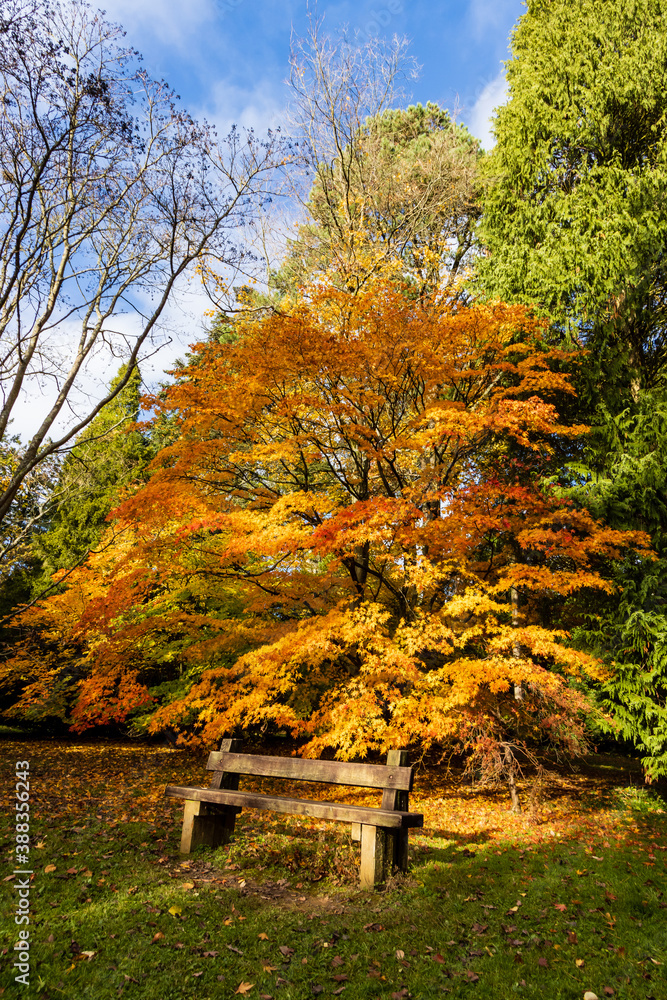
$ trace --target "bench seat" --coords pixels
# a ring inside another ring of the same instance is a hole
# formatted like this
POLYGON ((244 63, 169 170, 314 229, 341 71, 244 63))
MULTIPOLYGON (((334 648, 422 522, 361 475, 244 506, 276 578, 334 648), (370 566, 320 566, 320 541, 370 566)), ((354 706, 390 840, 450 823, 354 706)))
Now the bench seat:
POLYGON ((327 820, 371 825, 394 829, 417 828, 424 826, 422 814, 324 801, 290 798, 236 790, 214 789, 203 787, 167 786, 166 794, 173 797, 232 806, 247 807, 289 814, 304 815, 327 820))

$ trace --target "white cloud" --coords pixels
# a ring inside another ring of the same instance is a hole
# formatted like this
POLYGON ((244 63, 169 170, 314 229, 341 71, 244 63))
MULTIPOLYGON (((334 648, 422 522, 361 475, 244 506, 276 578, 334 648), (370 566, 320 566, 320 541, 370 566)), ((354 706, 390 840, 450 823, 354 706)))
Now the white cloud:
POLYGON ((481 142, 484 149, 488 150, 492 148, 495 143, 495 138, 492 133, 494 111, 507 101, 507 85, 504 71, 502 69, 495 78, 485 85, 473 107, 468 124, 470 130, 481 142))
POLYGON ((284 130, 287 93, 283 86, 275 80, 263 79, 255 82, 252 88, 235 84, 225 80, 216 81, 209 90, 206 104, 195 112, 195 117, 204 117, 208 122, 216 127, 219 137, 225 137, 233 124, 241 127, 252 128, 260 135, 265 133, 269 128, 274 129, 282 125, 284 130))
POLYGON ((490 33, 494 32, 506 23, 508 19, 514 14, 518 16, 521 12, 517 9, 519 5, 516 0, 471 0, 468 16, 474 36, 478 40, 490 33))
POLYGON ((127 30, 130 43, 136 44, 137 35, 152 35, 160 43, 184 50, 191 36, 201 34, 202 25, 217 18, 217 6, 214 0, 189 0, 188 4, 175 4, 172 0, 108 0, 99 4, 105 11, 109 21, 120 24, 127 30))

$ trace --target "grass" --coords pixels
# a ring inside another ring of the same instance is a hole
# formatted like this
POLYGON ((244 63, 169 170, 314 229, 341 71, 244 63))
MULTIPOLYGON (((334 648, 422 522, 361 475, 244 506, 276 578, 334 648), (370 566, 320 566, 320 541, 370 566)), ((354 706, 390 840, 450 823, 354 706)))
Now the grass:
MULTIPOLYGON (((16 759, 30 759, 32 808, 31 969, 29 988, 13 982, 16 897, 11 878, 1 884, 0 989, 9 997, 169 1000, 218 1000, 235 996, 299 1000, 319 995, 357 998, 513 998, 581 1000, 585 991, 622 1000, 665 1000, 667 975, 667 808, 660 795, 637 785, 632 762, 609 758, 590 762, 580 773, 553 777, 541 803, 518 818, 509 812, 503 796, 476 792, 434 769, 419 774, 410 807, 425 813, 425 829, 411 839, 411 874, 391 880, 384 892, 366 893, 357 888, 358 850, 345 826, 252 812, 240 815, 235 842, 214 852, 203 848, 184 861, 178 852, 181 805, 161 798, 165 783, 203 783, 203 761, 178 751, 140 746, 9 740, 0 742, 7 792, 0 835, 7 876, 13 871, 13 772, 16 759)), ((366 792, 335 793, 349 801, 370 801, 366 792)))

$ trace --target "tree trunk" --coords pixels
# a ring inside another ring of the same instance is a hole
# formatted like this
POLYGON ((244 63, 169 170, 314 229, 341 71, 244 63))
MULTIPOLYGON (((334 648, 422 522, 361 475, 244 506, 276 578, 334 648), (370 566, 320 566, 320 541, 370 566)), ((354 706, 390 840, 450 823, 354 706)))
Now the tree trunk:
POLYGON ((507 780, 512 806, 512 811, 519 814, 522 810, 516 782, 516 762, 509 745, 505 743, 504 750, 504 756, 506 767, 507 780))

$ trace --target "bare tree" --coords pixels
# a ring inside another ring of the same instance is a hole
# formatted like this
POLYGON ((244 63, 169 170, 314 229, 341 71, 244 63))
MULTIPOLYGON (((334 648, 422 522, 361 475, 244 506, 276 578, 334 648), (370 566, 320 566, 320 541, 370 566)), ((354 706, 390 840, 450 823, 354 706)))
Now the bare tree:
POLYGON ((358 46, 346 39, 333 41, 321 33, 322 23, 312 19, 307 37, 293 40, 290 82, 293 96, 292 124, 300 141, 300 159, 306 168, 308 193, 302 200, 310 219, 290 247, 294 270, 306 273, 333 266, 351 291, 386 261, 400 257, 424 282, 440 281, 444 275, 452 283, 470 251, 478 212, 476 196, 479 143, 436 104, 391 110, 401 98, 400 79, 416 75, 416 65, 408 55, 406 40, 395 37, 390 43, 373 38, 358 46))
POLYGON ((171 90, 145 73, 136 52, 123 46, 123 32, 78 0, 48 3, 37 0, 0 0, 0 442, 5 440, 18 400, 50 382, 52 401, 0 492, 0 523, 6 518, 26 479, 42 463, 65 447, 125 385, 125 380, 50 441, 97 351, 106 350, 124 356, 128 378, 143 349, 157 337, 169 302, 184 276, 205 259, 223 266, 237 266, 244 255, 236 242, 237 228, 248 219, 276 164, 275 142, 233 131, 223 142, 179 108, 171 90))

